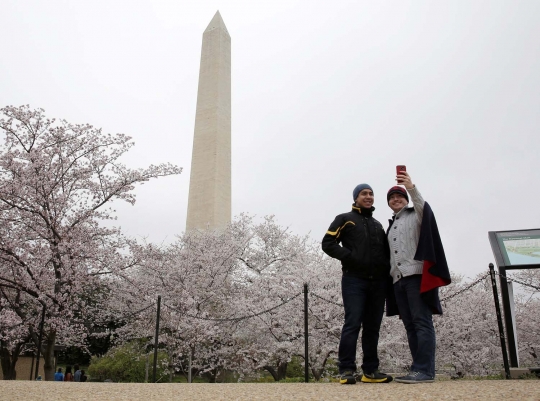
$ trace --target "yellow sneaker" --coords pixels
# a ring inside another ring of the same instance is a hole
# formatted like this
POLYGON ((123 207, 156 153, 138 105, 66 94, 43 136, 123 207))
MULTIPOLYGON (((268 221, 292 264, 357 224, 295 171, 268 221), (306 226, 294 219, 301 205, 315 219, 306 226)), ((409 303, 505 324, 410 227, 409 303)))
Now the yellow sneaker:
POLYGON ((354 372, 349 370, 342 373, 340 377, 340 384, 356 384, 356 379, 354 375, 354 372))

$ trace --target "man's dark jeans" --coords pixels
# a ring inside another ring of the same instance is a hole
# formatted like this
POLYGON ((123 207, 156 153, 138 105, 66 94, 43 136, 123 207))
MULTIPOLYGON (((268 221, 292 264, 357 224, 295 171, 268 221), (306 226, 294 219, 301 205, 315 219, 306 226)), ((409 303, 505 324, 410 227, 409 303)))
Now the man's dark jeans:
POLYGON ((345 322, 342 330, 339 348, 339 370, 341 374, 348 370, 356 371, 356 350, 359 333, 362 326, 362 343, 363 357, 362 370, 366 373, 371 373, 378 369, 379 363, 377 352, 380 328, 384 311, 387 280, 368 280, 357 277, 344 272, 342 279, 342 294, 345 312, 345 322))
POLYGON ((426 303, 421 299, 420 294, 421 275, 418 274, 402 278, 394 284, 394 288, 395 296, 401 318, 404 324, 407 334, 409 346, 413 361, 410 371, 420 372, 432 377, 435 377, 435 353, 436 341, 432 318, 432 312, 426 303))

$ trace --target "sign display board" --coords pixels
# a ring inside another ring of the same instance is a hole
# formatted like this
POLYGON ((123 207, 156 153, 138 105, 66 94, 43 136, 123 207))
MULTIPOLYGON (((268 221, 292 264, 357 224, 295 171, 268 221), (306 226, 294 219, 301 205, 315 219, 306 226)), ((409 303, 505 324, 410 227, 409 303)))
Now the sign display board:
POLYGON ((521 269, 531 267, 540 267, 540 229, 534 229, 532 230, 525 230, 505 231, 489 232, 490 243, 495 257, 496 257, 498 266, 508 269, 521 269))

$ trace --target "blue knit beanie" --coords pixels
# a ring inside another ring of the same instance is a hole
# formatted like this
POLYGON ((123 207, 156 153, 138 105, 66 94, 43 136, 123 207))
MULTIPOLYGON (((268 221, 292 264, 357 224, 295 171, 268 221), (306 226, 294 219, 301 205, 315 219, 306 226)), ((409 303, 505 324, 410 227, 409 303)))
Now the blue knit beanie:
POLYGON ((357 198, 359 193, 363 190, 366 189, 373 191, 370 185, 366 184, 367 183, 363 183, 356 186, 353 191, 353 201, 356 201, 357 198))

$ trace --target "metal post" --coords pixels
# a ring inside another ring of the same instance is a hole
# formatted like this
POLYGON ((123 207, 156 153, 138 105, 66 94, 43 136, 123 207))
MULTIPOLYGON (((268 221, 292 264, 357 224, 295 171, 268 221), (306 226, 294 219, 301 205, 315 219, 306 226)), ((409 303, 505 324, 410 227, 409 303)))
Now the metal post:
POLYGON ((188 383, 192 383, 192 359, 193 349, 190 345, 189 357, 188 362, 188 383))
POLYGON ((153 372, 153 382, 156 383, 157 367, 158 347, 159 325, 160 318, 160 314, 161 296, 158 296, 157 305, 157 312, 156 323, 155 338, 154 351, 153 372))
POLYGON ((34 380, 38 378, 37 377, 39 372, 39 365, 41 350, 44 324, 46 307, 47 306, 43 305, 42 312, 42 314, 40 326, 40 332, 38 340, 37 355, 34 380))
POLYGON ((516 345, 516 340, 513 328, 512 317, 512 313, 510 305, 510 300, 508 288, 508 283, 506 278, 506 272, 505 268, 499 266, 501 293, 504 313, 507 342, 508 342, 508 353, 511 367, 518 367, 518 362, 516 345))
POLYGON ((510 379, 510 370, 507 353, 506 346, 506 341, 505 337, 504 330, 500 308, 497 288, 494 267, 495 266, 490 262, 489 267, 492 285, 494 299, 500 339, 502 353, 506 379, 510 379))
POLYGON ((34 371, 35 354, 32 354, 32 359, 31 363, 30 376, 29 380, 33 380, 32 376, 34 371))
POLYGON ((515 305, 514 298, 513 283, 511 280, 507 280, 508 289, 509 295, 509 304, 512 322, 512 331, 514 335, 514 342, 513 346, 515 350, 516 354, 516 358, 517 366, 519 366, 519 359, 518 338, 518 334, 517 330, 516 321, 515 305))
POLYGON ((308 285, 309 284, 305 283, 303 293, 304 291, 304 326, 305 336, 304 334, 305 340, 305 382, 308 383, 309 381, 309 362, 308 331, 308 285))

